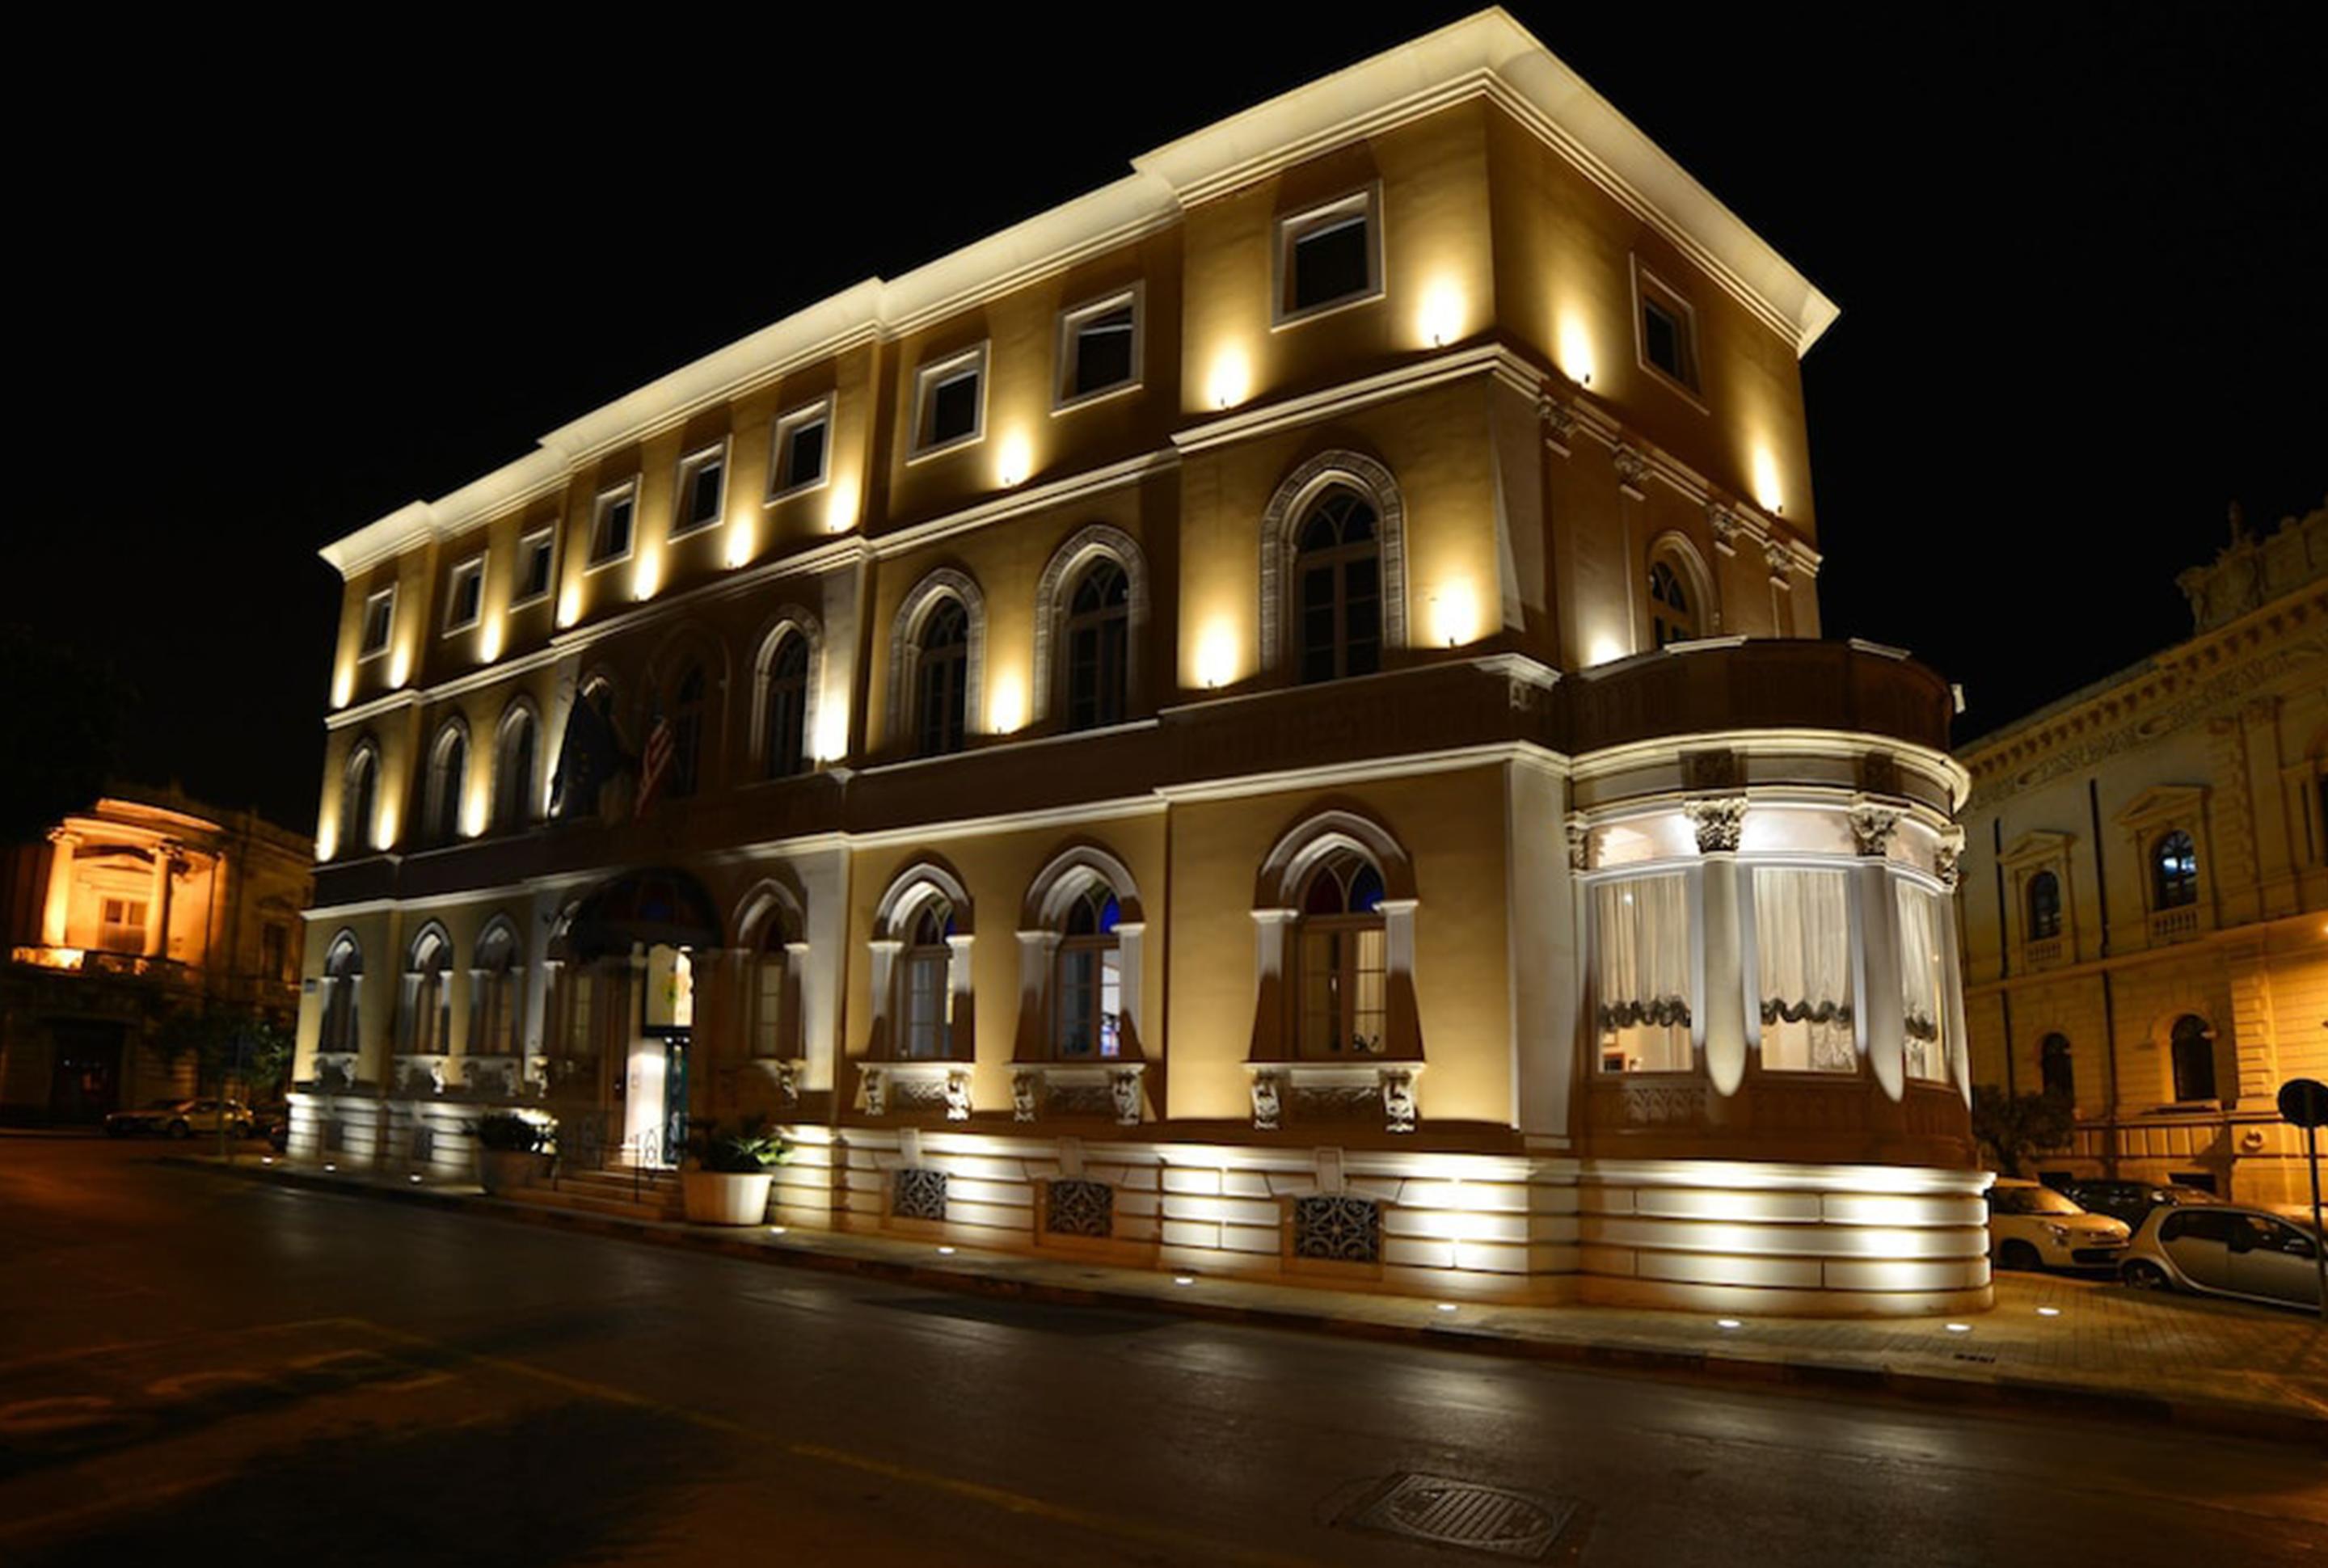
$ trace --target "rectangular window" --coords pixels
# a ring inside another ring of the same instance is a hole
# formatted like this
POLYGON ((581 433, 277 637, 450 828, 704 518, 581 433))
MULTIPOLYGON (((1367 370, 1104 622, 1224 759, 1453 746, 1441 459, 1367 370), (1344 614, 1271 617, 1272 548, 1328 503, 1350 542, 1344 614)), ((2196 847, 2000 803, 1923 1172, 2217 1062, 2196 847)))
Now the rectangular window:
POLYGON ((512 604, 525 604, 547 596, 551 587, 554 561, 554 533, 549 528, 525 534, 518 544, 518 590, 512 604))
POLYGON ((1899 962, 1907 1076, 1917 1079, 1944 1080, 1950 1075, 1948 1058, 1947 971, 1943 944, 1948 928, 1938 895, 1902 879, 1895 883, 1899 931, 1899 962))
POLYGON ((1130 291, 1072 309, 1062 315, 1059 353, 1061 381, 1056 401, 1062 407, 1106 392, 1137 385, 1141 376, 1141 341, 1137 291, 1130 291))
POLYGON ((594 1012, 596 976, 588 968, 568 969, 569 991, 568 1046, 569 1055, 575 1057, 587 1057, 595 1055, 594 1012))
POLYGON ((950 953, 916 953, 907 958, 905 1056, 907 1059, 942 1059, 949 1055, 951 997, 949 983, 950 953))
POLYGON ((1275 264, 1277 276, 1276 318, 1281 324, 1339 305, 1377 297, 1383 293, 1378 185, 1366 190, 1279 221, 1275 264))
POLYGON ((1114 1057, 1120 1053, 1121 957, 1116 948, 1069 948, 1060 955, 1055 1052, 1062 1059, 1083 1060, 1114 1057))
POLYGON ((365 602, 360 656, 370 657, 386 652, 392 630, 395 589, 391 587, 369 595, 365 602))
POLYGON ((674 537, 718 523, 724 511, 725 442, 685 457, 680 465, 674 537))
POLYGON ((984 404, 983 389, 987 348, 985 344, 925 367, 917 373, 915 450, 917 455, 976 440, 982 435, 984 404))
POLYGON ((1764 867, 1753 871, 1760 993, 1760 1058, 1765 1070, 1852 1072, 1857 1066, 1851 986, 1851 929, 1846 872, 1764 867))
POLYGON ((785 981, 785 957, 780 953, 764 954, 756 963, 753 1040, 755 1054, 765 1058, 780 1056, 784 991, 785 981))
POLYGON ((1682 296, 1645 270, 1636 268, 1640 361, 1693 395, 1699 386, 1694 308, 1682 296))
POLYGON ((1686 877, 1680 873, 1666 873, 1601 883, 1593 889, 1596 997, 1595 1014, 1600 1069, 1605 1072, 1682 1072, 1694 1067, 1689 905, 1686 877))
POLYGON ((631 553, 635 509, 635 482, 600 494, 596 504, 589 560, 594 567, 623 559, 631 553))
POLYGON ((99 946, 107 951, 141 953, 145 945, 147 905, 145 900, 107 897, 100 901, 101 918, 99 946))
POLYGON ((771 499, 821 485, 826 477, 831 418, 831 400, 827 399, 782 417, 775 423, 771 466, 771 499))
POLYGON ((448 584, 445 632, 448 634, 474 625, 480 616, 484 564, 482 555, 454 567, 448 584))

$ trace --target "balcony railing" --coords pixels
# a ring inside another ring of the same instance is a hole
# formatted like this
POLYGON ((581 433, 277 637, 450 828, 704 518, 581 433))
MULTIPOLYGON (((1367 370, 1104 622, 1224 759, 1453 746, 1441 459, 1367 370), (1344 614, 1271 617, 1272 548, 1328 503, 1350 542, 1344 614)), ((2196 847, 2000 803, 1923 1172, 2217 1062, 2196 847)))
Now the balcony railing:
POLYGON ((99 976, 153 979, 174 985, 199 985, 201 973, 199 967, 166 958, 99 949, 42 944, 15 945, 10 953, 14 962, 63 972, 99 976))
POLYGON ((2056 936, 2032 940, 2024 944, 2023 952, 2023 968, 2029 970, 2037 970, 2058 966, 2064 959, 2064 943, 2062 938, 2056 936))
POLYGON ((2199 909, 2194 904, 2153 911, 2149 917, 2149 935, 2152 945, 2160 945, 2190 940, 2197 936, 2200 931, 2199 909))

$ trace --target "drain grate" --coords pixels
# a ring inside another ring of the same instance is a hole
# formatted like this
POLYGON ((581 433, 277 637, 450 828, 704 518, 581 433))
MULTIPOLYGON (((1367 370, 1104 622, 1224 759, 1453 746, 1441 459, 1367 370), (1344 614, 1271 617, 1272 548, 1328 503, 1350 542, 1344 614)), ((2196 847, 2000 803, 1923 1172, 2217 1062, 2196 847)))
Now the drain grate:
POLYGON ((1387 1490, 1347 1521, 1354 1526, 1523 1560, 1540 1559, 1548 1553, 1577 1508, 1573 1502, 1530 1495, 1510 1489, 1428 1475, 1410 1474, 1396 1478, 1387 1490))

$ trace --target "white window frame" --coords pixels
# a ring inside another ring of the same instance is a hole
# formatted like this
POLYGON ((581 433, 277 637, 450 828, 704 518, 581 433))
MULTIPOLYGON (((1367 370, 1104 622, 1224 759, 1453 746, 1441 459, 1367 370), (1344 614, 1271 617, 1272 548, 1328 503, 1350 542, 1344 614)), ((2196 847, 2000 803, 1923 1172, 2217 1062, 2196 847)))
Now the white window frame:
POLYGON ((720 440, 684 455, 677 465, 672 527, 668 537, 675 540, 718 528, 725 520, 728 485, 732 471, 728 459, 729 439, 723 437, 720 440), (695 479, 704 466, 716 462, 719 466, 718 499, 711 518, 701 520, 690 520, 686 513, 695 479))
POLYGON ((1055 352, 1056 376, 1054 413, 1063 412, 1141 390, 1144 380, 1144 284, 1137 283, 1070 307, 1059 313, 1055 352), (1080 393, 1072 390, 1079 329, 1093 319, 1129 307, 1131 318, 1131 371, 1125 380, 1080 393))
POLYGON ((640 523, 638 503, 639 480, 634 475, 620 484, 599 491, 594 502, 589 535, 586 544, 586 574, 617 565, 630 559, 635 549, 640 523), (624 549, 619 552, 599 557, 596 554, 606 513, 615 503, 627 500, 632 509, 630 525, 624 549))
POLYGON ((915 372, 910 464, 981 443, 984 439, 990 376, 989 343, 981 342, 969 348, 922 365, 915 372), (927 445, 923 439, 934 392, 941 382, 950 381, 967 370, 978 376, 977 408, 972 429, 966 434, 927 445))
POLYGON ((397 584, 392 585, 366 596, 359 628, 359 662, 380 657, 388 653, 395 640, 397 584), (378 645, 367 645, 364 641, 371 621, 373 606, 384 600, 388 603, 388 610, 385 631, 378 645))
POLYGON ((1637 255, 1632 258, 1633 315, 1638 364, 1645 372, 1702 411, 1709 411, 1701 390, 1704 381, 1703 344, 1697 311, 1689 297, 1642 264, 1637 255), (1678 312, 1683 333, 1685 366, 1691 371, 1691 380, 1679 379, 1651 361, 1647 352, 1646 315, 1651 300, 1669 315, 1678 312))
POLYGON ((537 541, 546 541, 549 547, 549 566, 542 590, 512 600, 511 608, 516 608, 549 599, 555 591, 557 577, 557 529, 550 524, 524 531, 520 537, 517 545, 517 568, 513 587, 522 589, 525 569, 537 541))
POLYGON ((446 606, 446 620, 442 634, 448 637, 474 627, 483 618, 485 557, 482 552, 455 565, 448 574, 446 606), (476 601, 474 609, 465 619, 455 619, 461 601, 460 586, 465 577, 474 574, 476 583, 476 601))
POLYGON ((1332 200, 1276 219, 1272 251, 1272 322, 1275 329, 1380 301, 1385 293, 1380 181, 1376 181, 1332 200), (1367 225, 1368 284, 1366 290, 1297 309, 1290 304, 1295 249, 1299 241, 1356 216, 1367 225))
POLYGON ((833 453, 833 397, 829 394, 777 417, 772 432, 769 465, 770 488, 765 502, 771 504, 824 488, 830 483, 833 453), (793 482, 787 468, 791 443, 797 433, 808 426, 821 423, 824 428, 823 448, 819 472, 812 480, 793 482))

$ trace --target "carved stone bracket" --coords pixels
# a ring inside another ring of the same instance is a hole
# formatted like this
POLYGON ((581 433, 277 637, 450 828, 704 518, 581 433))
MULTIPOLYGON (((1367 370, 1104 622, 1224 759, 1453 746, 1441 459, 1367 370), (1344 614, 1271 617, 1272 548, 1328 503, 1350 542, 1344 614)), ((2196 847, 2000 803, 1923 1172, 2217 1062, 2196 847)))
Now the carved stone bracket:
POLYGON ((1782 587, 1790 587, 1793 563, 1792 553, 1786 542, 1773 538, 1766 543, 1765 549, 1769 577, 1773 583, 1782 587))
POLYGON ((1897 808, 1863 800, 1854 803, 1846 816, 1858 854, 1867 857, 1882 857, 1887 853, 1892 837, 1904 813, 1897 808))
POLYGON ((1554 399, 1548 389, 1539 393, 1536 407, 1536 413, 1548 438, 1555 442, 1565 442, 1572 436, 1579 423, 1578 417, 1572 407, 1554 399))
POLYGON ((787 1107, 796 1107, 799 1103, 806 1063, 803 1058, 779 1060, 775 1065, 776 1082, 780 1095, 787 1107))
POLYGON ((1380 1073, 1380 1084, 1387 1131, 1394 1133, 1412 1133, 1415 1129, 1417 1115, 1415 1083, 1421 1068, 1413 1066, 1384 1067, 1380 1073))
POLYGON ((943 1082, 943 1093, 946 1116, 949 1121, 968 1121, 972 1113, 971 1077, 967 1069, 948 1073, 943 1082))
POLYGON ((1575 873, 1590 869, 1590 826, 1588 819, 1581 812, 1567 817, 1565 828, 1569 868, 1575 873))
POLYGON ((1254 1072, 1249 1085, 1253 1125, 1256 1130, 1275 1131, 1281 1126, 1283 1100, 1283 1080, 1281 1075, 1269 1072, 1254 1072))
POLYGON ((1629 445, 1619 445, 1611 455, 1612 465, 1621 484, 1627 487, 1637 489, 1648 469, 1648 462, 1644 455, 1629 445))
POLYGON ((1142 1121, 1145 1109, 1143 1084, 1145 1064, 1133 1062, 1021 1064, 1012 1072, 1012 1111, 1014 1122, 1032 1122, 1041 1117, 1111 1117, 1118 1125, 1135 1126, 1142 1121))
POLYGON ((1722 502, 1709 502, 1706 510, 1707 523, 1717 550, 1725 555, 1735 555, 1737 537, 1741 529, 1738 515, 1722 502))
POLYGON ((968 1121, 972 1113, 972 1066, 966 1062, 891 1062, 864 1064, 859 1069, 864 1109, 868 1116, 923 1113, 942 1108, 948 1121, 968 1121))
POLYGON ((1960 859, 1966 845, 1965 832, 1961 825, 1951 825, 1945 833, 1935 853, 1935 872, 1945 887, 1953 890, 1957 887, 1960 878, 1960 859))
POLYGON ((861 1071, 863 1109, 868 1116, 879 1117, 887 1114, 888 1082, 886 1069, 878 1066, 866 1066, 861 1071))
POLYGON ((1371 1065, 1318 1062, 1248 1064, 1255 1129, 1272 1131, 1290 1121, 1304 1125, 1365 1121, 1379 1115, 1386 1131, 1413 1132, 1419 1118, 1415 1085, 1426 1065, 1420 1061, 1402 1060, 1371 1065))
POLYGON ((1700 798, 1685 802, 1683 810, 1694 827, 1699 853, 1735 852, 1739 848, 1748 801, 1743 794, 1700 798))

